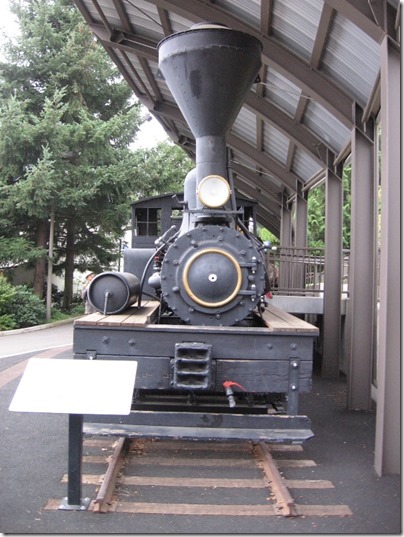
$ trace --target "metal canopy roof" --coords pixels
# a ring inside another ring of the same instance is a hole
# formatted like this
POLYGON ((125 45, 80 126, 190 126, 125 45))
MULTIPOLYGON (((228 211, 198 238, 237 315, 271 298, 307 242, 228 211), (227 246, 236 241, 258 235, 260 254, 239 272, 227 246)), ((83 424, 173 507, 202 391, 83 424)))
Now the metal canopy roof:
POLYGON ((195 140, 158 70, 157 44, 163 38, 175 32, 187 30, 196 22, 218 22, 256 36, 263 44, 261 82, 253 86, 227 138, 236 188, 241 195, 258 200, 258 221, 279 236, 281 202, 313 185, 323 176, 323 171, 348 153, 355 109, 361 108, 363 122, 378 113, 379 105, 380 43, 387 34, 395 41, 399 40, 400 0, 74 0, 82 14, 140 100, 162 125, 172 140, 184 148, 192 158, 195 154, 195 140))

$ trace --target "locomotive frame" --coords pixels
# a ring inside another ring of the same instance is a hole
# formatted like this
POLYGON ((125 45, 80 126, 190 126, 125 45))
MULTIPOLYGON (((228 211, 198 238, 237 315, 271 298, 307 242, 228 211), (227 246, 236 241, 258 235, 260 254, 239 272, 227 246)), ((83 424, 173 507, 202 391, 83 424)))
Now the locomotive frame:
POLYGON ((264 440, 275 442, 300 443, 312 436, 310 420, 305 416, 298 416, 298 393, 310 392, 311 388, 313 338, 317 335, 317 328, 277 308, 269 306, 263 314, 263 325, 259 327, 198 327, 179 324, 155 324, 159 303, 151 301, 140 308, 132 307, 121 315, 105 316, 98 312, 76 320, 74 327, 74 357, 79 359, 102 360, 137 360, 138 366, 135 387, 138 393, 129 416, 86 416, 84 432, 91 434, 101 434, 137 437, 186 438, 264 440), (249 394, 257 394, 257 400, 253 403, 249 394), (235 405, 230 406, 228 398, 233 396, 235 405), (225 393, 228 386, 233 387, 233 393, 225 393))

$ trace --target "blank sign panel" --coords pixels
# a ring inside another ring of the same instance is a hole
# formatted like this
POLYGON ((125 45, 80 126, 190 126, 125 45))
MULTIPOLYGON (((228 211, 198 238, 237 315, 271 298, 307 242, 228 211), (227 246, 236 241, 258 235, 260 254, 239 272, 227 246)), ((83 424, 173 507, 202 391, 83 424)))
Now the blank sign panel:
POLYGON ((130 414, 134 386, 136 377, 137 362, 132 361, 74 360, 76 359, 59 360, 31 358, 28 363, 9 408, 10 411, 80 414, 98 414, 125 415, 130 414))

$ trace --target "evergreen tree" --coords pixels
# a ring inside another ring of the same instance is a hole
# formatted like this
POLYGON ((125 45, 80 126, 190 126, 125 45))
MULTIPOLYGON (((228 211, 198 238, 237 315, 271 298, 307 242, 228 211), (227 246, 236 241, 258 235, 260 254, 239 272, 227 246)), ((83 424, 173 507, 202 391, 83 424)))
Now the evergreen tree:
POLYGON ((137 190, 133 191, 134 200, 144 197, 147 197, 174 192, 182 192, 186 175, 195 165, 187 155, 184 150, 170 142, 159 142, 155 147, 135 152, 134 157, 135 164, 137 171, 137 190))
MULTIPOLYGON (((64 308, 68 308, 72 298, 73 272, 75 268, 97 270, 107 267, 116 254, 118 239, 129 218, 129 199, 137 180, 134 156, 129 147, 140 125, 140 105, 134 101, 130 89, 95 38, 70 0, 12 0, 12 10, 19 20, 20 34, 16 41, 7 43, 3 51, 6 61, 0 64, 0 195, 3 201, 0 210, 0 237, 11 245, 17 237, 25 249, 25 260, 34 257, 47 249, 50 214, 55 213, 55 268, 65 272, 64 308)), ((46 258, 42 256, 36 263, 35 289, 39 296, 43 294, 46 258)))

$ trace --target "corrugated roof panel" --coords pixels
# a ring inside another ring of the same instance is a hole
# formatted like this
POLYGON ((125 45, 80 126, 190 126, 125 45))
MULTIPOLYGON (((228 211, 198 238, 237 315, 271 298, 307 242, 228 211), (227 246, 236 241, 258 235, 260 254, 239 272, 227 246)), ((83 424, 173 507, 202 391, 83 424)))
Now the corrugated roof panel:
POLYGON ((303 119, 303 123, 310 129, 317 134, 319 138, 323 139, 325 144, 337 153, 344 147, 350 135, 350 131, 334 116, 321 105, 313 100, 309 100, 303 119))
MULTIPOLYGON (((131 24, 136 34, 157 41, 161 39, 163 35, 162 27, 156 6, 155 6, 149 2, 142 0, 136 0, 136 2, 124 2, 124 7, 131 24)), ((101 0, 107 4, 108 4, 108 0, 101 0)), ((120 23, 120 27, 122 27, 122 23, 120 23)))
MULTIPOLYGON (((237 163, 249 170, 253 172, 257 171, 257 166, 254 160, 250 159, 249 157, 238 151, 233 149, 232 151, 233 155, 233 160, 237 163)), ((231 166, 231 161, 230 164, 231 166)))
POLYGON ((193 24, 193 22, 189 19, 187 19, 175 13, 171 12, 170 11, 169 15, 171 26, 174 34, 175 33, 185 31, 190 29, 193 24))
POLYGON ((246 23, 258 28, 260 27, 261 7, 261 0, 217 0, 213 3, 218 6, 224 9, 228 12, 235 15, 246 23))
POLYGON ((292 165, 292 170, 297 176, 305 181, 309 180, 312 177, 321 170, 322 167, 318 165, 318 163, 311 158, 307 153, 296 147, 292 165))
MULTIPOLYGON (((107 0, 100 0, 99 4, 101 8, 109 23, 113 26, 117 27, 121 25, 121 22, 118 14, 113 4, 107 0)), ((98 11, 95 6, 92 2, 86 2, 86 7, 93 20, 99 23, 103 24, 102 20, 98 11)))
POLYGON ((268 182, 270 185, 269 190, 274 190, 274 186, 275 188, 276 189, 281 189, 283 188, 283 184, 281 180, 276 177, 275 175, 262 171, 262 184, 263 188, 268 188, 268 182))
POLYGON ((280 74, 272 69, 268 67, 265 82, 265 96, 287 114, 292 117, 294 117, 299 100, 301 91, 298 87, 280 74))
MULTIPOLYGON (((244 167, 251 172, 258 173, 257 165, 256 162, 249 158, 245 155, 239 152, 234 150, 233 153, 233 160, 239 164, 240 166, 244 167)), ((271 182, 274 186, 274 188, 282 188, 282 182, 275 176, 267 172, 263 171, 262 174, 263 178, 271 182)))
POLYGON ((308 61, 311 56, 321 14, 323 6, 323 0, 274 0, 272 18, 272 34, 282 43, 291 49, 299 56, 308 61))
POLYGON ((256 148, 256 140, 257 136, 256 125, 256 115, 250 111, 243 107, 240 111, 233 125, 231 132, 236 135, 243 140, 248 142, 256 148))
POLYGON ((280 132, 275 128, 269 124, 264 122, 263 140, 264 150, 267 153, 276 160, 285 166, 287 158, 289 145, 289 139, 280 132))
POLYGON ((354 96, 358 103, 365 106, 373 87, 379 70, 379 61, 380 51, 379 44, 372 39, 349 20, 337 13, 334 20, 322 61, 321 69, 336 80, 341 86, 354 96))
POLYGON ((151 87, 136 55, 127 52, 126 57, 118 50, 114 50, 117 56, 121 62, 125 67, 128 74, 133 81, 135 85, 139 88, 142 94, 146 93, 143 84, 147 88, 150 93, 153 94, 152 88, 151 87), (141 79, 142 84, 133 72, 133 68, 135 69, 141 79))

